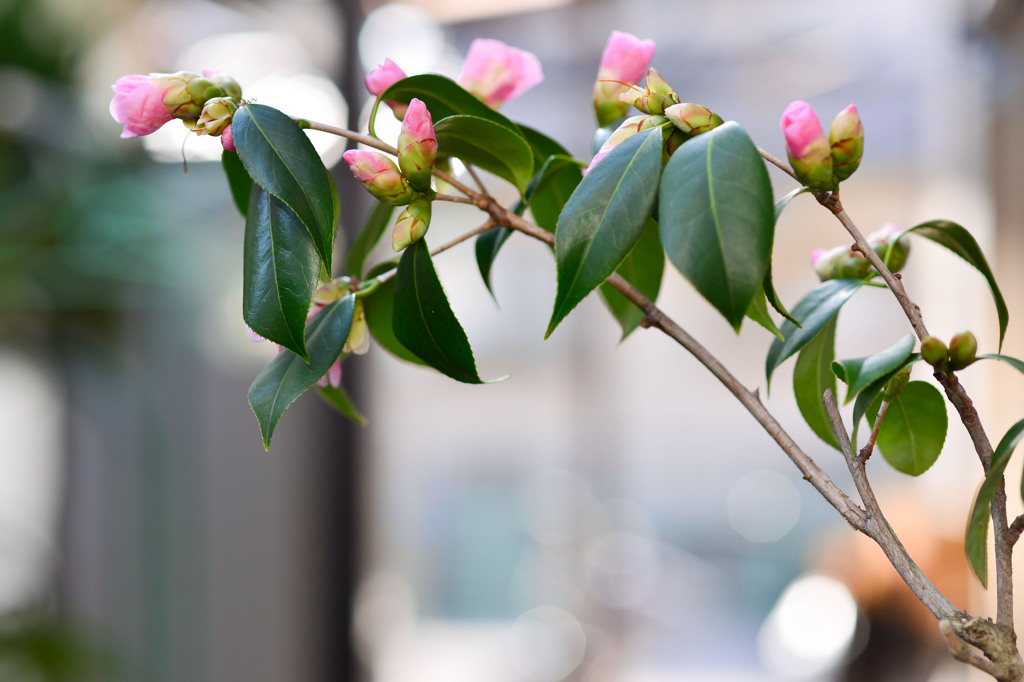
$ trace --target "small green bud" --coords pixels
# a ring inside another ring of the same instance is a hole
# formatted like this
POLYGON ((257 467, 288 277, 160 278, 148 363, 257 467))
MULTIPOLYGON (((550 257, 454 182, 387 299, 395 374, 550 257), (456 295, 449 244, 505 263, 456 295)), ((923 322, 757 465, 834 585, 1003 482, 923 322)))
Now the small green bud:
POLYGON ((903 230, 893 223, 887 223, 879 230, 867 236, 867 241, 879 257, 884 260, 892 243, 888 266, 891 272, 895 273, 900 271, 906 264, 911 246, 909 238, 905 236, 893 243, 892 238, 903 230))
POLYGON ((663 77, 653 67, 648 69, 646 86, 643 91, 636 87, 620 95, 620 100, 631 104, 641 111, 650 115, 663 115, 667 107, 680 103, 679 97, 663 77))
POLYGON ((956 371, 964 368, 973 363, 976 359, 978 345, 975 337, 970 331, 963 331, 953 336, 949 345, 949 365, 951 370, 956 371))
POLYGON ((884 400, 891 401, 901 394, 908 384, 910 379, 911 367, 907 367, 896 374, 888 381, 883 389, 882 395, 884 400))
POLYGON ((812 264, 820 279, 824 281, 835 279, 863 279, 873 272, 872 266, 861 253, 852 251, 849 247, 839 246, 827 251, 820 249, 812 253, 812 264))
POLYGON ((687 138, 695 136, 722 125, 723 119, 709 109, 700 105, 691 103, 679 103, 666 108, 664 113, 680 131, 687 135, 687 138))
POLYGON ((400 214, 393 231, 393 251, 399 252, 424 236, 430 224, 432 202, 425 198, 417 198, 411 202, 407 208, 400 214))
POLYGON ((863 154, 864 136, 863 126, 856 107, 852 104, 836 116, 830 128, 829 139, 833 164, 833 173, 838 181, 844 181, 855 172, 859 165, 863 154))
POLYGON ((922 358, 930 365, 937 370, 941 370, 945 368, 948 362, 949 354, 946 344, 935 336, 929 336, 921 342, 921 350, 922 358))
POLYGON ((197 123, 197 131, 214 136, 220 135, 231 123, 233 115, 237 110, 237 103, 233 99, 226 97, 214 97, 207 101, 202 110, 197 123))

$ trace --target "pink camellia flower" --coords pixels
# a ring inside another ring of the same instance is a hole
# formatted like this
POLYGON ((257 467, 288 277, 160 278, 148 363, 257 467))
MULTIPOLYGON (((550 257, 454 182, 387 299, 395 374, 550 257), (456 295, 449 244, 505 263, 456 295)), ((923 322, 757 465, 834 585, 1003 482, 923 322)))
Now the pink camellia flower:
POLYGON ((413 199, 416 193, 391 159, 381 153, 367 150, 348 150, 342 156, 355 176, 372 195, 396 205, 406 204, 413 199))
POLYGON ((481 99, 489 106, 496 109, 503 103, 517 97, 543 80, 541 65, 536 56, 526 51, 511 47, 499 41, 490 39, 475 39, 471 45, 458 82, 461 86, 481 99))
MULTIPOLYGON (((406 74, 396 63, 389 59, 385 59, 383 63, 371 71, 366 77, 364 82, 367 89, 374 97, 378 97, 397 81, 406 78, 406 74)), ((384 102, 391 108, 396 118, 403 119, 408 105, 393 101, 384 102)))
POLYGON ((831 146, 816 114, 809 103, 797 100, 791 103, 784 112, 780 122, 785 137, 789 159, 795 173, 801 182, 815 191, 829 191, 835 188, 836 182, 833 176, 831 146))
POLYGON ((174 118, 173 108, 164 103, 165 96, 177 86, 172 81, 152 76, 134 75, 120 77, 112 87, 115 94, 110 104, 110 112, 115 121, 123 125, 122 138, 131 138, 152 133, 174 118))
POLYGON ((417 98, 413 98, 408 106, 397 142, 399 166, 404 176, 415 189, 425 190, 430 187, 431 175, 437 153, 437 142, 430 114, 425 104, 417 98))
POLYGON ((655 43, 650 40, 641 40, 628 33, 613 31, 605 46, 593 92, 594 107, 599 126, 603 127, 625 115, 629 108, 629 104, 620 101, 620 95, 628 91, 630 85, 638 83, 645 73, 655 51, 655 43))

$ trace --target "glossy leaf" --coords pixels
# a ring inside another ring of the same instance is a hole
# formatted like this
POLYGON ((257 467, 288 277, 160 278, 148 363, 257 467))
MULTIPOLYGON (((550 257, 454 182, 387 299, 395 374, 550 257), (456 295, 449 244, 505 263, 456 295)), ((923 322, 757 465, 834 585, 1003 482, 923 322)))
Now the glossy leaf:
POLYGON ((433 125, 438 145, 438 153, 457 158, 466 163, 476 166, 508 181, 518 188, 521 192, 525 192, 533 172, 534 160, 532 149, 520 133, 486 118, 467 115, 456 115, 447 117, 433 125))
MULTIPOLYGON (((371 292, 365 296, 363 301, 365 318, 371 334, 377 343, 389 353, 402 360, 415 364, 422 365, 426 364, 399 342, 394 333, 393 321, 395 279, 392 277, 379 285, 371 292)), ((378 265, 368 273, 368 278, 373 277, 396 267, 398 262, 391 262, 378 265)))
POLYGON ((243 217, 246 215, 251 191, 252 180, 243 165, 237 153, 225 149, 222 153, 222 166, 225 172, 233 199, 239 211, 243 217))
POLYGON ((916 233, 942 246, 962 258, 982 274, 990 287, 997 311, 1000 329, 999 344, 1000 349, 1004 339, 1009 317, 1008 309, 994 276, 980 247, 967 229, 954 222, 942 220, 936 220, 919 224, 906 230, 902 234, 916 233))
POLYGON ((793 375, 794 391, 798 407, 805 421, 815 434, 829 445, 838 450, 840 445, 832 429, 831 421, 824 406, 823 397, 827 389, 835 393, 836 383, 831 367, 834 356, 834 345, 837 316, 833 316, 825 326, 798 354, 793 375))
POLYGON ((781 332, 775 322, 771 317, 768 308, 768 301, 763 286, 755 295, 746 313, 746 317, 758 324, 771 333, 779 340, 785 340, 781 332))
POLYGON ((454 379, 467 383, 483 383, 478 374, 472 351, 465 333, 451 309, 435 270, 425 241, 421 239, 406 249, 400 260, 395 281, 393 320, 394 333, 399 342, 427 364, 454 379))
POLYGON ((238 110, 232 120, 233 139, 241 161, 253 181, 290 208, 310 234, 326 270, 331 271, 334 233, 338 215, 337 196, 328 172, 307 136, 293 120, 281 112, 265 105, 247 104, 238 110))
POLYGON ((449 78, 434 74, 421 74, 410 76, 398 81, 388 88, 381 96, 381 101, 395 101, 407 104, 414 98, 420 99, 426 106, 435 125, 445 118, 456 115, 470 115, 490 120, 516 132, 519 127, 506 117, 488 106, 482 101, 449 78))
POLYGON ((613 273, 629 253, 640 237, 651 213, 658 190, 658 178, 661 171, 662 132, 659 127, 631 136, 614 149, 584 178, 570 198, 558 221, 555 247, 558 272, 557 292, 553 312, 545 336, 549 336, 565 316, 587 295, 613 273))
MULTIPOLYGON (((944 444, 948 423, 944 399, 941 393, 931 384, 921 381, 911 381, 901 393, 892 400, 884 416, 876 442, 877 447, 887 462, 897 470, 912 476, 921 475, 936 461, 944 444)), ((867 415, 872 428, 877 417, 877 409, 869 408, 867 415)), ((876 401, 880 402, 881 396, 877 396, 876 401)))
MULTIPOLYGON (((665 257, 660 241, 657 222, 650 218, 639 239, 633 249, 615 271, 633 285, 652 301, 656 301, 660 288, 664 269, 665 257)), ((646 314, 610 284, 601 284, 600 291, 606 303, 621 327, 623 340, 638 327, 646 314)))
POLYGON ((659 215, 662 242, 670 261, 720 313, 738 330, 754 296, 762 285, 769 265, 774 231, 774 215, 771 185, 763 162, 750 138, 738 124, 730 122, 686 142, 670 158, 662 175, 659 215))
POLYGON ((486 287, 493 297, 494 293, 491 282, 491 273, 494 262, 501 248, 511 235, 513 230, 503 226, 496 226, 479 235, 475 242, 475 253, 479 271, 486 287))
POLYGON ((892 345, 876 354, 859 358, 837 361, 832 364, 832 369, 837 377, 847 384, 846 404, 862 390, 883 376, 887 375, 895 369, 902 366, 913 351, 915 340, 914 334, 908 334, 892 345))
POLYGON ((864 283, 859 280, 837 280, 824 282, 798 302, 793 311, 794 317, 800 321, 801 327, 788 320, 784 321, 781 330, 786 341, 774 340, 769 349, 766 361, 766 375, 769 382, 774 371, 787 359, 812 340, 846 302, 864 283))
POLYGON ((378 201, 374 207, 367 216, 359 232, 353 240, 348 250, 345 266, 347 274, 357 277, 363 277, 366 258, 376 245, 389 226, 391 226, 395 207, 386 201, 378 201))
POLYGON ((569 156, 558 155, 549 157, 542 165, 527 189, 526 198, 531 214, 537 225, 551 232, 555 231, 558 219, 567 202, 583 178, 582 170, 577 161, 569 156))
POLYGON ((259 422, 265 448, 269 449, 272 436, 278 422, 285 411, 300 395, 316 384, 341 354, 351 326, 354 308, 354 295, 347 294, 322 309, 310 322, 306 331, 309 362, 287 350, 280 352, 255 379, 248 391, 249 403, 259 422))
POLYGON ((368 422, 365 416, 356 408, 344 386, 333 387, 329 385, 326 387, 317 386, 317 390, 324 401, 341 414, 361 426, 365 426, 368 422))
POLYGON ((975 497, 965 534, 965 549, 972 568, 979 579, 983 587, 987 587, 987 539, 991 505, 1013 451, 1024 437, 1024 420, 1020 420, 1010 428, 1001 440, 993 455, 988 473, 975 497))
POLYGON ((875 411, 871 414, 877 413, 879 400, 876 404, 876 399, 885 387, 888 381, 901 371, 921 360, 920 353, 912 353, 902 364, 883 376, 877 379, 857 394, 854 404, 853 417, 853 431, 851 438, 855 448, 857 441, 857 434, 861 420, 873 405, 875 411))
POLYGON ((307 315, 320 273, 320 262, 313 242, 297 217, 287 206, 258 186, 254 184, 247 213, 244 242, 243 291, 243 319, 254 332, 306 358, 305 334, 307 315))

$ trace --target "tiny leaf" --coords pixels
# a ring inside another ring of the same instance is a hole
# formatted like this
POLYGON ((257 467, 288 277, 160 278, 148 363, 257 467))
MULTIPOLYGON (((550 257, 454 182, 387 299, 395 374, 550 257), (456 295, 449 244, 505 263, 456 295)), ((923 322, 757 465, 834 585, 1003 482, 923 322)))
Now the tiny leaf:
POLYGON ((248 391, 249 403, 259 422, 265 448, 269 449, 272 436, 278 422, 285 411, 300 395, 317 383, 339 357, 350 329, 354 310, 354 295, 347 294, 322 309, 310 322, 307 328, 309 362, 287 350, 280 352, 254 380, 248 391))
POLYGON ((913 350, 915 339, 914 334, 908 334, 892 345, 876 354, 865 357, 837 361, 832 364, 832 368, 836 376, 848 385, 846 400, 846 404, 861 391, 881 377, 887 375, 895 369, 902 366, 913 350))
POLYGON ((393 328, 398 341, 427 364, 454 379, 467 383, 483 383, 478 374, 472 351, 465 333, 451 309, 435 270, 425 241, 421 239, 407 247, 400 260, 395 280, 393 328))
POLYGON ((329 385, 325 387, 318 386, 317 391, 324 400, 326 402, 338 412, 352 421, 361 426, 365 426, 368 422, 366 418, 355 406, 348 393, 343 386, 336 387, 329 385))
POLYGON ((794 391, 798 407, 806 422, 815 434, 829 445, 838 450, 839 446, 822 398, 827 388, 835 394, 836 382, 830 366, 834 357, 834 343, 837 317, 833 316, 825 326, 798 354, 793 376, 794 391))
POLYGON ((1013 451, 1024 437, 1024 420, 1020 420, 1010 428, 1001 440, 993 455, 988 473, 980 487, 976 495, 965 533, 965 549, 972 568, 979 579, 983 587, 987 587, 987 538, 991 503, 1002 480, 1004 472, 1013 451))
POLYGON ((587 295, 613 273, 639 239, 653 207, 658 188, 658 178, 661 171, 662 132, 659 127, 631 136, 615 148, 584 178, 570 198, 559 218, 556 233, 556 258, 558 266, 558 283, 554 308, 545 337, 549 336, 565 316, 587 295))
POLYGON ((785 340, 781 332, 775 322, 771 317, 768 308, 767 298, 762 287, 755 295, 746 313, 746 317, 758 324, 771 333, 779 340, 785 340))
POLYGON ((720 313, 738 330, 754 296, 762 285, 769 265, 774 231, 774 216, 771 185, 763 162, 754 144, 738 124, 730 122, 686 142, 670 158, 662 175, 659 214, 662 241, 670 261, 720 313))

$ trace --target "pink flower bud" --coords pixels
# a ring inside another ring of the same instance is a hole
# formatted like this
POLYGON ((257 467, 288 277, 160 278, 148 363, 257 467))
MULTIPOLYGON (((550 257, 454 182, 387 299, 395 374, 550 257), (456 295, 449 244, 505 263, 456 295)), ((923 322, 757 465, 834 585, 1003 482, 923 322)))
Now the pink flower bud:
POLYGON ((326 388, 329 386, 335 388, 339 388, 341 385, 341 377, 342 373, 341 358, 335 361, 327 371, 317 382, 318 386, 326 388))
POLYGON ((115 94, 110 104, 110 112, 115 121, 124 126, 121 137, 129 138, 152 133, 174 118, 173 109, 164 103, 165 96, 176 88, 174 83, 158 80, 156 76, 130 75, 119 78, 112 88, 115 94))
POLYGON ((536 56, 521 49, 510 47, 500 41, 487 39, 475 39, 471 45, 458 82, 461 86, 481 99, 489 106, 496 109, 504 102, 517 97, 543 80, 541 65, 536 56))
POLYGON ((236 150, 233 140, 231 125, 229 124, 222 132, 220 137, 223 148, 228 151, 235 152, 236 150))
POLYGON ((629 90, 629 85, 637 83, 643 76, 655 51, 655 43, 650 40, 641 40, 630 34, 617 31, 612 31, 603 51, 597 79, 593 91, 594 105, 599 127, 603 127, 625 115, 629 108, 629 104, 621 102, 619 96, 629 90))
POLYGON ((366 320, 364 306, 361 298, 356 298, 352 321, 349 333, 343 351, 345 353, 363 355, 369 350, 370 342, 370 334, 366 320))
POLYGON ((837 187, 832 168, 831 146, 811 105, 803 101, 794 101, 787 107, 780 122, 786 139, 788 156, 793 169, 799 180, 814 191, 832 191, 837 187))
POLYGON ((432 171, 437 152, 437 143, 430 114, 426 106, 421 100, 413 98, 408 106, 397 142, 399 167, 411 186, 419 191, 429 189, 432 171))
POLYGON ((398 252, 424 236, 429 226, 431 215, 431 201, 424 198, 414 200, 400 215, 393 230, 393 251, 398 252))
MULTIPOLYGON (((388 58, 383 63, 371 71, 366 77, 364 82, 367 89, 374 97, 378 97, 397 81, 407 78, 405 72, 395 63, 388 58)), ((387 101, 386 103, 392 110, 396 118, 403 119, 408 105, 393 101, 387 101)))
POLYGON ((379 199, 385 200, 396 205, 408 204, 416 194, 393 161, 379 152, 363 150, 347 150, 343 156, 355 176, 369 192, 379 199))
POLYGON ((831 126, 829 136, 834 173, 838 181, 845 180, 855 172, 861 161, 863 154, 864 135, 863 126, 856 107, 852 104, 836 116, 831 126))
POLYGON ((630 137, 640 132, 668 122, 667 118, 663 116, 650 116, 638 115, 625 120, 604 143, 592 160, 589 166, 583 172, 584 176, 590 172, 597 164, 601 160, 617 146, 630 137))

